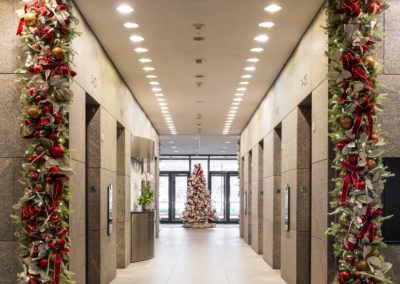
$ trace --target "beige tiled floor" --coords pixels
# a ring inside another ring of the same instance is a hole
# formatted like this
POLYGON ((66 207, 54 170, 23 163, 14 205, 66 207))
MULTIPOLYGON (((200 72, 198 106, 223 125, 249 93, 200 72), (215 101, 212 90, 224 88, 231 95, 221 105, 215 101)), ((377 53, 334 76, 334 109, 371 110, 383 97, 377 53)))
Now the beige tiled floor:
POLYGON ((203 230, 199 229, 185 229, 179 226, 169 226, 161 228, 160 237, 157 241, 156 256, 153 260, 131 264, 126 269, 118 270, 117 277, 111 284, 209 284, 223 284, 227 283, 234 284, 276 284, 285 283, 280 277, 279 270, 274 270, 267 265, 260 256, 253 252, 251 248, 240 239, 237 226, 225 226, 221 225, 214 229, 203 230))

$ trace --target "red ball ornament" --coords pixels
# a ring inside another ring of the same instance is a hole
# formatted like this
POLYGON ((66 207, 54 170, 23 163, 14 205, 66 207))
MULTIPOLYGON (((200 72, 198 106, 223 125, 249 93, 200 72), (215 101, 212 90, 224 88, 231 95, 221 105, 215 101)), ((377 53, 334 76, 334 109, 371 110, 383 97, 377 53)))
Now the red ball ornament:
POLYGON ((38 94, 35 98, 35 101, 38 105, 43 99, 43 97, 39 95, 38 94))
POLYGON ((42 117, 40 120, 40 124, 42 125, 46 125, 50 123, 50 118, 48 117, 42 117))
POLYGON ((37 92, 37 88, 36 87, 32 87, 28 89, 28 94, 31 96, 35 95, 37 92))
POLYGON ((31 163, 37 159, 38 155, 37 153, 33 153, 28 159, 29 160, 27 161, 31 163))
POLYGON ((33 71, 35 74, 39 74, 43 71, 43 67, 40 65, 37 65, 33 66, 33 71))
POLYGON ((347 271, 343 271, 339 273, 339 275, 342 279, 347 281, 348 280, 351 278, 351 274, 347 271))
POLYGON ((371 2, 368 4, 368 8, 369 14, 376 13, 380 11, 381 9, 380 5, 376 2, 371 2))
POLYGON ((51 114, 53 113, 53 107, 51 105, 47 105, 43 107, 43 109, 44 113, 51 114))
POLYGON ((350 255, 346 257, 346 262, 350 264, 353 264, 355 260, 353 256, 350 255))
POLYGON ((379 137, 375 134, 373 134, 370 136, 370 140, 375 141, 373 142, 378 142, 379 141, 379 137))
POLYGON ((59 113, 55 113, 54 116, 55 121, 57 124, 61 123, 62 119, 62 115, 59 113))
POLYGON ((33 180, 38 180, 40 176, 40 173, 37 171, 34 171, 30 172, 30 178, 33 180))
POLYGON ((48 266, 48 259, 41 259, 39 262, 40 267, 44 268, 48 266))
POLYGON ((47 171, 51 174, 58 174, 59 172, 59 168, 57 166, 53 166, 47 171))
POLYGON ((58 134, 54 132, 50 134, 49 139, 54 142, 58 139, 57 135, 58 134))
POLYGON ((63 157, 64 153, 64 147, 62 145, 58 144, 57 144, 53 146, 51 150, 51 155, 55 158, 59 158, 63 157))
POLYGON ((337 147, 340 151, 344 149, 343 148, 347 145, 343 142, 338 142, 337 145, 337 147))

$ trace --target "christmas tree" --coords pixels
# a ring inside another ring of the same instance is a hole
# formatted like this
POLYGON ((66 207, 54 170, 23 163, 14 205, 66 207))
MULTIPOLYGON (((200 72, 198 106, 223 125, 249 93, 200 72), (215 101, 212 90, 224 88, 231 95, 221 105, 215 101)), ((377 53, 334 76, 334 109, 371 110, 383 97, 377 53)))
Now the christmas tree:
POLYGON ((188 179, 187 200, 185 204, 185 209, 183 213, 183 219, 184 227, 199 228, 209 228, 215 226, 216 216, 216 210, 212 207, 211 202, 211 195, 206 187, 206 183, 202 168, 200 164, 196 164, 193 171, 192 176, 188 179))

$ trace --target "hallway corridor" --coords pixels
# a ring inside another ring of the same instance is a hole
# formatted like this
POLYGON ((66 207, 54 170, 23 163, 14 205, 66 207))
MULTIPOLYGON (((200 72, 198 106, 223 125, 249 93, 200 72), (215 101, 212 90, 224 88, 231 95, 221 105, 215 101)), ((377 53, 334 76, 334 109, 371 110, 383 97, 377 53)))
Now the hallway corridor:
POLYGON ((285 283, 280 277, 279 271, 272 269, 262 260, 262 256, 257 255, 239 236, 239 226, 227 225, 219 225, 214 229, 205 230, 185 229, 178 225, 161 226, 160 237, 157 241, 156 258, 149 261, 130 264, 125 270, 119 269, 116 277, 112 284, 129 284, 134 283, 153 284, 223 284, 227 283, 236 284, 274 284, 285 283))

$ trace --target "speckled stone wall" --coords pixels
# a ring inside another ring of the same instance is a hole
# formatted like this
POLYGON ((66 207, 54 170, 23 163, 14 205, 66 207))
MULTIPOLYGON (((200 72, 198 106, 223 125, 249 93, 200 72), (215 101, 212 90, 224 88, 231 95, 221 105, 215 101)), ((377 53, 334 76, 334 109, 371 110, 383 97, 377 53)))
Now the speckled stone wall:
POLYGON ((0 210, 0 272, 1 278, 0 282, 6 284, 12 284, 16 283, 16 275, 21 269, 17 260, 17 243, 14 234, 15 227, 10 218, 13 213, 12 205, 17 202, 23 192, 23 188, 18 181, 21 171, 21 166, 26 145, 19 135, 19 122, 18 117, 20 113, 19 102, 19 92, 15 80, 17 77, 15 74, 17 50, 17 40, 15 33, 19 20, 13 11, 19 6, 16 0, 2 0, 0 3, 0 101, 0 185, 1 183, 0 196, 1 203, 0 210))

